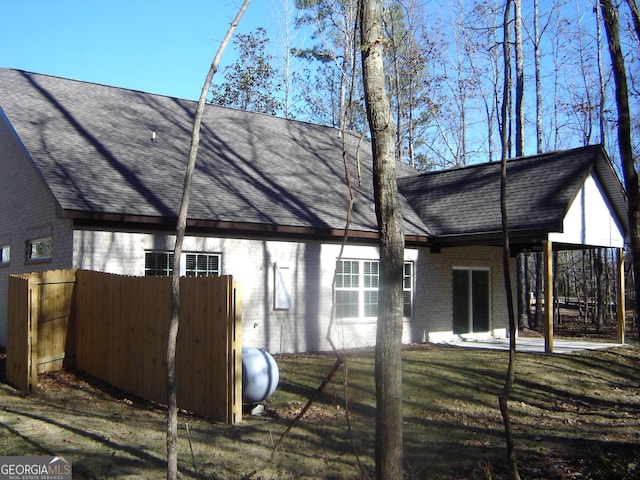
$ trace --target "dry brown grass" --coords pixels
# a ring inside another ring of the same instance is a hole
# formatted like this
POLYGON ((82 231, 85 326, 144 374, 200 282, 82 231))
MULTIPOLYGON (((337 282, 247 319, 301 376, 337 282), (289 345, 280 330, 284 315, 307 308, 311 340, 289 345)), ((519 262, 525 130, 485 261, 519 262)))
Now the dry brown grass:
MULTIPOLYGON (((354 479, 373 477, 375 407, 372 352, 362 351, 349 356, 346 370, 337 375, 300 423, 294 427, 272 459, 273 445, 331 368, 335 359, 326 355, 277 355, 282 384, 267 404, 265 416, 244 418, 243 424, 231 426, 212 423, 182 412, 179 467, 183 477, 206 479, 292 479, 303 478, 354 479), (184 426, 188 422, 195 459, 194 467, 184 426), (346 407, 353 425, 353 443, 347 430, 346 407), (359 470, 354 447, 366 471, 359 470)), ((608 350, 565 355, 518 354, 517 383, 511 401, 521 479, 640 479, 640 347, 632 345, 608 350)), ((38 392, 27 397, 0 382, 0 455, 55 454, 72 458, 75 478, 164 478, 165 424, 163 408, 137 400, 74 372, 62 372, 41 377, 38 392)), ((506 352, 423 345, 404 351, 405 457, 407 479, 498 479, 506 476, 502 423, 496 399, 506 370, 506 352)))

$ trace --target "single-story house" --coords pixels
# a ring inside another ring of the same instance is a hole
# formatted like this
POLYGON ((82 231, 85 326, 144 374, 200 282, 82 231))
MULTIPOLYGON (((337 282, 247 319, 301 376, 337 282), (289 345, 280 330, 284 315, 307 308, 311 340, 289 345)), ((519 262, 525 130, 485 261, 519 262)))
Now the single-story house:
MULTIPOLYGON (((328 351, 327 332, 339 348, 371 346, 375 340, 378 276, 377 224, 375 215, 370 144, 355 133, 271 116, 208 105, 205 110, 180 271, 186 275, 232 274, 243 289, 243 344, 264 347, 273 352, 328 351), (356 199, 348 229, 346 224, 349 196, 344 172, 348 172, 356 199), (348 237, 339 262, 342 240, 348 237)), ((7 282, 10 274, 54 269, 77 268, 131 275, 169 275, 175 231, 196 102, 11 69, 0 70, 0 344, 6 345, 7 282)), ((464 338, 506 336, 507 327, 506 300, 503 279, 499 198, 500 163, 490 163, 421 174, 402 164, 397 167, 406 238, 404 279, 405 315, 404 342, 447 341, 464 338)), ((625 193, 602 146, 597 145, 509 160, 508 168, 508 200, 512 250, 538 249, 551 244, 559 248, 582 246, 623 248, 627 225, 625 193)))

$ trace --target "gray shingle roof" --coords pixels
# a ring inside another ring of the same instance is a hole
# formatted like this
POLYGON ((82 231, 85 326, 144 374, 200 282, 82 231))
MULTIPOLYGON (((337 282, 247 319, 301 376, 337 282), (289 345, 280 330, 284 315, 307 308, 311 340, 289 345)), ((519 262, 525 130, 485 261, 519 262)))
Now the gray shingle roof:
MULTIPOLYGON (((0 68, 0 106, 65 215, 119 218, 144 218, 167 223, 177 218, 196 102, 135 91, 14 70, 0 68)), ((199 152, 189 211, 190 222, 205 227, 224 223, 250 225, 262 231, 281 227, 311 229, 319 234, 344 229, 347 201, 341 136, 336 129, 264 115, 208 105, 204 115, 199 152)), ((500 230, 499 191, 499 163, 495 163, 419 175, 404 165, 398 165, 406 234, 418 238, 444 239, 459 236, 487 234, 500 230)), ((608 179, 609 191, 624 205, 624 196, 618 188, 606 156, 600 146, 514 160, 509 163, 509 216, 512 230, 555 230, 588 173, 594 167, 608 179)), ((352 181, 357 186, 356 150, 359 154, 361 178, 351 228, 369 234, 377 231, 373 197, 371 147, 365 140, 358 150, 359 138, 351 132, 345 138, 352 181)))
MULTIPOLYGON (((112 87, 7 69, 0 69, 0 104, 63 210, 154 217, 177 217, 189 147, 195 102, 112 87), (156 132, 156 142, 151 141, 152 132, 156 132)), ((341 140, 339 130, 275 117, 208 105, 204 114, 200 144, 188 218, 205 222, 228 222, 328 229, 344 229, 347 201, 341 140)), ((356 230, 375 232, 376 226, 371 177, 371 156, 369 144, 365 142, 359 152, 363 180, 358 192, 352 226, 356 230)), ((407 234, 425 235, 426 229, 420 218, 406 205, 407 234)), ((358 138, 350 132, 345 138, 352 175, 356 178, 355 155, 358 138)))
MULTIPOLYGON (((570 150, 536 155, 509 160, 507 164, 507 190, 509 231, 514 234, 522 233, 530 237, 548 232, 562 232, 562 222, 572 202, 592 170, 608 192, 616 212, 626 230, 626 208, 624 195, 620 184, 601 145, 594 145, 570 150)), ((428 226, 433 236, 446 243, 448 237, 499 236, 501 231, 500 188, 501 163, 493 162, 399 179, 399 189, 428 226)))

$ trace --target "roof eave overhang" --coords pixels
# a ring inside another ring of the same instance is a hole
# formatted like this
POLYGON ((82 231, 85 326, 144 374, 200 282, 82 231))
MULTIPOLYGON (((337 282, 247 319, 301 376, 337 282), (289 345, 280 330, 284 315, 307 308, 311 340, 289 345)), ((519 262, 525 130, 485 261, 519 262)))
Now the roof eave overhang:
MULTIPOLYGON (((455 234, 453 235, 441 235, 432 239, 433 246, 441 248, 467 246, 483 246, 502 247, 504 243, 504 235, 502 230, 494 230, 484 232, 455 234)), ((512 253, 516 253, 527 250, 536 250, 540 248, 543 242, 548 239, 548 234, 553 231, 558 231, 558 228, 550 228, 525 229, 513 229, 509 231, 509 242, 512 253)))
MULTIPOLYGON (((195 219, 188 219, 187 224, 187 235, 193 235, 256 238, 305 239, 312 239, 336 242, 344 239, 346 233, 347 239, 352 242, 377 244, 379 240, 378 231, 371 231, 351 229, 347 232, 341 228, 282 225, 259 223, 251 223, 195 219)), ((177 224, 177 218, 114 213, 92 212, 73 210, 63 210, 63 216, 72 219, 75 227, 91 229, 115 229, 128 232, 153 231, 174 232, 177 224)), ((427 236, 419 235, 405 235, 405 243, 409 246, 425 246, 430 244, 430 240, 427 236)))

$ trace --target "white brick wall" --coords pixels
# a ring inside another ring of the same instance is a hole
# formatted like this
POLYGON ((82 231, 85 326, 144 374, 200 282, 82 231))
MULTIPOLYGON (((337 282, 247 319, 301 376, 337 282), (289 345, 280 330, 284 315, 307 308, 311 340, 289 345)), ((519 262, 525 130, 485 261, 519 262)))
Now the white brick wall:
MULTIPOLYGON (((422 282, 419 287, 420 293, 415 310, 425 315, 426 321, 416 323, 421 327, 426 329, 422 333, 422 338, 431 341, 448 341, 458 339, 453 335, 452 298, 452 272, 454 267, 490 268, 491 296, 491 327, 495 335, 502 336, 508 324, 507 307, 502 264, 502 248, 490 247, 457 247, 442 249, 440 253, 427 253, 425 262, 420 261, 421 273, 419 277, 422 282)), ((420 332, 416 331, 412 337, 412 341, 420 341, 420 332)), ((512 259, 511 266, 513 272, 515 267, 515 263, 512 259)), ((512 287, 515 292, 515 281, 512 277, 512 287)))
MULTIPOLYGON (((241 284, 243 293, 243 345, 264 347, 273 352, 330 350, 330 345, 327 339, 332 303, 331 285, 334 267, 340 248, 339 244, 305 243, 265 240, 186 237, 183 251, 222 253, 222 273, 232 275, 241 284), (287 310, 274 309, 275 264, 290 266, 292 283, 291 308, 287 310)), ((454 266, 490 268, 492 288, 492 328, 504 328, 506 323, 504 290, 502 280, 501 251, 497 248, 467 248, 444 249, 438 254, 430 253, 428 249, 406 249, 405 260, 415 262, 414 318, 405 324, 403 342, 419 342, 431 339, 452 339, 452 270, 454 266)), ((74 267, 124 274, 144 275, 144 250, 169 250, 173 248, 174 237, 169 235, 94 231, 76 231, 74 237, 74 267)), ((335 322, 331 332, 332 341, 338 348, 351 348, 373 346, 375 338, 375 322, 335 322)), ((377 247, 347 245, 342 258, 355 259, 378 259, 377 247)))
POLYGON ((56 218, 56 204, 51 194, 42 181, 40 177, 30 165, 30 161, 5 124, 0 121, 0 210, 0 245, 9 244, 11 249, 11 259, 9 263, 0 265, 0 345, 6 346, 7 342, 6 324, 8 276, 12 274, 66 268, 71 267, 71 242, 72 234, 70 221, 56 218), (45 236, 52 236, 52 259, 44 261, 26 261, 26 241, 45 236))

